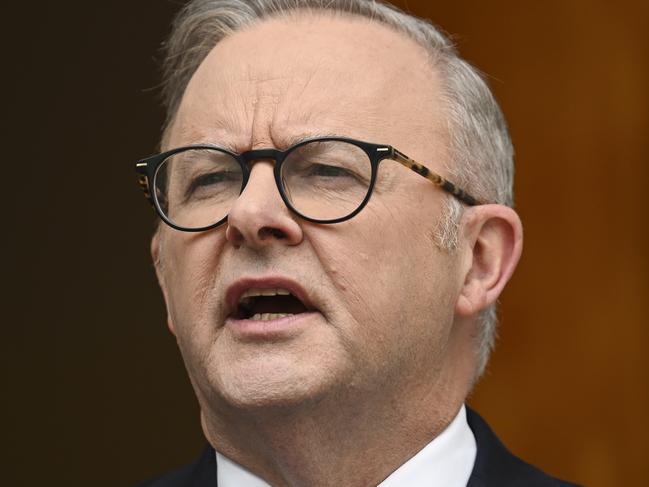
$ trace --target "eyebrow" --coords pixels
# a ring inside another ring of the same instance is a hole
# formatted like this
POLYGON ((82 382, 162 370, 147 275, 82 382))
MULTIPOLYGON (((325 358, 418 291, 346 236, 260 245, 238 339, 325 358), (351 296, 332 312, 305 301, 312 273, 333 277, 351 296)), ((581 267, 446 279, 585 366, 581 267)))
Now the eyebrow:
MULTIPOLYGON (((276 144, 257 148, 257 149, 266 148, 272 148, 280 150, 285 150, 302 142, 313 139, 329 137, 334 137, 349 138, 350 135, 332 132, 326 132, 314 131, 312 132, 303 132, 292 135, 283 135, 275 138, 276 144)), ((197 146, 202 145, 219 147, 238 154, 250 150, 250 146, 242 150, 233 144, 222 141, 217 141, 210 137, 191 137, 188 141, 182 144, 182 146, 197 146)))
POLYGON ((299 134, 291 136, 282 137, 281 139, 280 147, 278 148, 284 149, 312 139, 331 137, 344 137, 348 139, 349 135, 344 135, 339 133, 327 132, 304 132, 299 134))

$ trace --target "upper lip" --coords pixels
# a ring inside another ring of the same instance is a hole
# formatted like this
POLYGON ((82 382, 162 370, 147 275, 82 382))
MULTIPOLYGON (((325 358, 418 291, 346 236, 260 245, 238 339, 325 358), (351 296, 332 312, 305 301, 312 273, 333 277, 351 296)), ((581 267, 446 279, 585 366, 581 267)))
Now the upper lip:
POLYGON ((265 277, 248 277, 238 279, 227 288, 225 298, 227 310, 227 316, 231 316, 235 314, 239 306, 239 301, 243 293, 247 290, 252 288, 267 289, 274 289, 279 288, 288 290, 290 293, 301 301, 307 309, 314 309, 308 294, 304 288, 297 282, 289 278, 282 276, 267 276, 265 277))

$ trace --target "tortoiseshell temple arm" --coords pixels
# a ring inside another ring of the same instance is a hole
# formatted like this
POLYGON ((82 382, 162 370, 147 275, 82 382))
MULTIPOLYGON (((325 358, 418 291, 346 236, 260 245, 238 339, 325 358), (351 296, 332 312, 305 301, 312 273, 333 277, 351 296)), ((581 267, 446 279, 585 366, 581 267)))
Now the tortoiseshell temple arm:
POLYGON ((481 204, 479 201, 457 186, 436 173, 397 150, 392 147, 392 158, 403 165, 432 182, 432 183, 441 188, 469 206, 475 206, 481 204))
POLYGON ((150 194, 149 189, 148 177, 146 172, 147 168, 147 163, 141 161, 136 164, 136 171, 138 175, 138 183, 145 196, 151 205, 153 205, 153 201, 150 194))

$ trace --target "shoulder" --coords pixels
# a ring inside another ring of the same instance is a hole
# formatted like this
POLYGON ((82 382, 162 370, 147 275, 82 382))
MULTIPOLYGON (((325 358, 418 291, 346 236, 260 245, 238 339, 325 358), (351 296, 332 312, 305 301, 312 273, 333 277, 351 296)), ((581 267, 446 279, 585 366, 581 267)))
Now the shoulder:
POLYGON ((511 487, 524 485, 528 487, 578 487, 578 485, 551 477, 539 469, 527 463, 510 453, 482 418, 475 412, 467 407, 467 421, 475 437, 477 445, 477 454, 473 470, 467 487, 488 487, 492 486, 505 487, 511 487))
POLYGON ((195 462, 170 472, 160 477, 155 478, 138 485, 137 487, 210 487, 216 486, 216 464, 215 453, 212 447, 207 445, 200 458, 195 462))

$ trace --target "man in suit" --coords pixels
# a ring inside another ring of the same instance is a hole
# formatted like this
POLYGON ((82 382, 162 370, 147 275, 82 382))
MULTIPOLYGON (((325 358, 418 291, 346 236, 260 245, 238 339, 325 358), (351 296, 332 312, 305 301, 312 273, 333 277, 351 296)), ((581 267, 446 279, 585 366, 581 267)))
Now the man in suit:
POLYGON ((480 418, 463 404, 485 366, 494 336, 496 300, 515 268, 522 249, 522 226, 512 204, 512 150, 504 119, 486 84, 433 25, 380 3, 359 0, 194 0, 180 12, 168 43, 164 88, 168 117, 162 140, 162 153, 138 162, 141 183, 162 220, 152 240, 152 253, 168 313, 168 325, 177 340, 200 405, 203 431, 210 445, 197 463, 146 484, 153 486, 409 486, 564 485, 510 455, 480 418))

